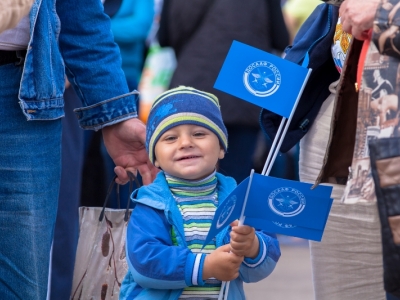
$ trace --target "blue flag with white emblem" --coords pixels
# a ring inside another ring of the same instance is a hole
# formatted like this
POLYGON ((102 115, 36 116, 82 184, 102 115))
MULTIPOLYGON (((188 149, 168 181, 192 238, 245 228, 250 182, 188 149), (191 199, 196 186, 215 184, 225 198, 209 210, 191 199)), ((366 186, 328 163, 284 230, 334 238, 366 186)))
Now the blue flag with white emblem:
POLYGON ((269 110, 284 117, 288 118, 291 113, 297 99, 301 92, 303 85, 307 78, 308 69, 269 53, 234 40, 229 51, 214 86, 217 89, 237 97, 269 110))
POLYGON ((241 212, 244 211, 244 225, 248 225, 260 230, 318 241, 321 241, 324 230, 333 200, 331 197, 332 187, 320 185, 313 189, 311 184, 271 177, 253 173, 252 178, 247 178, 239 184, 237 188, 223 201, 216 211, 214 217, 213 221, 204 245, 208 244, 210 240, 233 221, 237 219, 241 216, 241 212), (251 183, 246 206, 243 210, 245 199, 245 195, 249 182, 251 183))

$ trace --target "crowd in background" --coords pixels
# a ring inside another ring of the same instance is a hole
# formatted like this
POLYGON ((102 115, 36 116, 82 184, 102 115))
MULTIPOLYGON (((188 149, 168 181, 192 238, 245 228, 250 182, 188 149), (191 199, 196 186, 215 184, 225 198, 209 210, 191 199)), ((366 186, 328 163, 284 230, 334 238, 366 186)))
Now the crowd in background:
MULTIPOLYGON (((297 46, 302 47, 309 28, 300 29, 305 22, 311 29, 319 19, 314 10, 322 1, 318 0, 282 0, 254 1, 232 0, 102 0, 104 12, 111 21, 110 30, 119 50, 124 77, 123 88, 131 92, 137 90, 140 84, 141 76, 150 47, 154 44, 173 49, 175 55, 176 67, 165 89, 174 88, 184 85, 215 94, 219 99, 222 114, 228 133, 229 150, 218 166, 218 172, 232 177, 239 183, 249 175, 252 168, 259 173, 262 169, 272 141, 260 128, 260 109, 256 106, 214 89, 213 85, 233 39, 237 40, 282 57, 286 55, 285 49, 298 39, 293 48, 287 52, 289 60, 296 60, 297 46)), ((82 92, 76 83, 65 78, 65 116, 62 120, 61 151, 61 175, 56 222, 51 253, 48 299, 70 299, 75 254, 79 233, 78 206, 102 206, 106 196, 108 183, 114 179, 114 161, 110 157, 101 131, 84 131, 80 128, 73 110, 81 106, 82 92)), ((338 85, 339 75, 345 65, 344 59, 350 46, 351 35, 342 30, 338 4, 343 1, 325 1, 333 6, 319 5, 321 16, 325 12, 333 18, 329 33, 333 35, 338 46, 331 51, 331 42, 323 49, 331 61, 315 68, 326 68, 318 80, 329 82, 326 89, 330 92, 319 113, 314 114, 316 125, 324 127, 332 119, 323 113, 331 109, 338 85), (329 77, 328 73, 333 69, 340 71, 329 77), (336 59, 335 54, 343 55, 336 59)), ((292 144, 288 152, 279 154, 270 176, 296 180, 315 182, 313 159, 307 155, 325 150, 318 142, 329 143, 320 137, 329 133, 320 134, 315 125, 303 141, 292 144)), ((390 127, 388 120, 398 118, 398 101, 388 102, 395 93, 392 82, 382 77, 382 68, 373 72, 374 65, 368 60, 367 71, 371 78, 366 79, 372 91, 370 110, 374 122, 368 129, 390 127)), ((341 272, 326 261, 326 253, 346 259, 324 247, 335 248, 340 234, 334 231, 348 230, 329 223, 326 236, 327 246, 311 243, 315 290, 318 299, 329 299, 329 295, 340 295, 321 273, 321 269, 327 268, 333 272, 341 272)), ((347 192, 343 190, 348 178, 334 168, 337 160, 340 164, 345 154, 328 152, 335 160, 334 165, 323 165, 332 176, 325 174, 322 180, 334 185, 334 196, 337 201, 344 192, 346 198, 366 198, 362 184, 354 183, 347 192)), ((343 212, 337 203, 331 221, 347 226, 343 219, 370 217, 374 220, 368 223, 367 238, 370 231, 379 236, 376 207, 343 212)), ((9 29, 28 21, 26 15, 33 1, 20 0, 16 6, 10 5, 9 20, 1 13, 7 11, 0 4, 0 20, 4 20, 0 27, 0 31, 9 29)), ((116 208, 119 203, 124 207, 129 199, 128 186, 122 186, 118 202, 114 194, 108 206, 116 208)), ((383 39, 391 36, 383 34, 380 38, 381 52, 395 57, 383 39)), ((373 256, 378 261, 381 254, 381 242, 376 240, 373 256)), ((365 171, 363 180, 372 182, 374 174, 368 175, 365 171)), ((360 52, 363 44, 356 42, 351 46, 360 52)), ((372 287, 373 291, 381 296, 383 288, 372 287)), ((390 10, 389 5, 387 0, 379 9, 390 10)), ((339 145, 340 139, 334 134, 334 144, 339 145)), ((355 95, 347 90, 345 95, 351 98, 355 95)), ((362 162, 357 164, 359 170, 365 167, 362 162)), ((13 88, 14 94, 18 83, 16 79, 13 88)), ((97 85, 108 85, 114 83, 102 82, 97 85)), ((378 7, 371 4, 374 14, 378 7)), ((388 294, 386 299, 398 299, 388 294)), ((313 62, 322 58, 318 54, 313 62)), ((350 239, 355 232, 349 232, 350 239)), ((375 5, 375 0, 367 0, 375 5)), ((398 58, 390 58, 390 63, 398 58)), ((26 110, 28 115, 33 111, 26 110)), ((139 182, 143 183, 139 174, 139 182)), ((376 284, 382 285, 380 280, 376 284)))
MULTIPOLYGON (((268 1, 254 4, 241 1, 220 1, 215 5, 208 1, 198 1, 197 8, 193 9, 195 3, 185 1, 103 0, 105 13, 111 18, 111 28, 116 42, 120 48, 122 59, 122 67, 125 73, 129 89, 137 90, 148 49, 152 43, 158 43, 163 47, 170 47, 174 50, 178 64, 170 83, 170 87, 185 85, 215 93, 220 100, 223 117, 229 133, 230 150, 219 166, 219 171, 226 175, 234 177, 239 183, 248 176, 252 168, 260 173, 272 142, 260 130, 258 120, 259 108, 229 95, 213 89, 213 83, 218 73, 232 40, 236 39, 280 56, 301 25, 319 2, 307 0, 268 1), (223 10, 226 19, 216 18, 223 10), (257 22, 251 22, 258 13, 257 22), (215 39, 219 41, 218 45, 213 45, 215 39), (210 34, 215 36, 209 40, 210 34)), ((101 132, 82 131, 76 123, 73 109, 79 106, 80 101, 67 80, 65 93, 66 105, 66 116, 63 120, 62 160, 62 172, 59 202, 52 256, 51 287, 50 291, 51 299, 67 299, 71 288, 75 254, 79 233, 78 206, 102 206, 106 195, 109 182, 114 178, 114 164, 108 155, 103 143, 101 132)), ((283 178, 298 180, 298 147, 294 146, 289 153, 280 153, 270 175, 283 178)), ((120 186, 121 207, 125 207, 129 197, 128 186, 120 186)), ((116 208, 118 203, 114 193, 108 206, 116 208)))

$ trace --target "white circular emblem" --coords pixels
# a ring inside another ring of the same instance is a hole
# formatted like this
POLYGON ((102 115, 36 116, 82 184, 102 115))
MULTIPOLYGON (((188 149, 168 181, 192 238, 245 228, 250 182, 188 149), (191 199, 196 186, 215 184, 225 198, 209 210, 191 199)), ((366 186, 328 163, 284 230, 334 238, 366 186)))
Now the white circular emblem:
POLYGON ((289 187, 282 187, 274 190, 268 197, 268 204, 272 211, 278 215, 285 217, 292 217, 297 215, 301 213, 305 207, 306 203, 306 200, 304 196, 299 190, 289 187))
POLYGON ((281 75, 279 69, 273 64, 269 62, 265 61, 256 61, 249 65, 245 70, 243 76, 243 81, 246 88, 250 93, 258 97, 267 97, 275 93, 279 89, 281 82, 281 75))
POLYGON ((217 221, 216 228, 218 229, 225 225, 232 213, 235 207, 237 198, 235 195, 230 198, 226 200, 222 203, 222 209, 223 211, 219 217, 217 221))

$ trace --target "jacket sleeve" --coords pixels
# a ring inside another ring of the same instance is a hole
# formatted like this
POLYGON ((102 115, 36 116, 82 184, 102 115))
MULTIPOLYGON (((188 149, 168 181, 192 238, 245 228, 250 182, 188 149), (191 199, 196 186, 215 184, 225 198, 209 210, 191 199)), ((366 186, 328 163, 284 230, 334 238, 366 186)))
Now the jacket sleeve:
POLYGON ((256 231, 256 235, 259 240, 260 244, 260 248, 259 253, 257 257, 253 259, 245 258, 241 266, 239 271, 241 279, 246 283, 257 282, 265 278, 271 274, 275 267, 278 261, 281 254, 279 244, 277 239, 275 235, 269 234, 262 231, 256 231))
POLYGON ((2 0, 0 3, 0 33, 5 30, 15 27, 21 19, 29 13, 33 0, 2 0))
MULTIPOLYGON (((127 230, 127 242, 126 246, 128 266, 135 282, 144 288, 159 289, 180 289, 189 286, 196 285, 196 276, 202 277, 202 271, 198 269, 203 265, 205 254, 194 254, 186 247, 173 245, 170 234, 171 230, 171 226, 167 221, 163 212, 138 203, 133 211, 127 230)), ((202 279, 198 282, 202 283, 202 279)))
POLYGON ((70 82, 74 87, 83 104, 83 108, 76 110, 82 128, 96 129, 137 116, 136 95, 130 94, 125 77, 121 67, 121 60, 119 49, 114 40, 111 30, 111 24, 108 16, 104 14, 101 1, 95 0, 89 0, 84 2, 75 0, 60 0, 55 3, 60 22, 61 31, 59 37, 59 46, 65 65, 66 73, 70 82))
POLYGON ((374 24, 374 30, 372 39, 381 54, 391 56, 400 59, 400 35, 399 31, 400 23, 400 0, 390 0, 385 3, 381 2, 378 8, 374 24))

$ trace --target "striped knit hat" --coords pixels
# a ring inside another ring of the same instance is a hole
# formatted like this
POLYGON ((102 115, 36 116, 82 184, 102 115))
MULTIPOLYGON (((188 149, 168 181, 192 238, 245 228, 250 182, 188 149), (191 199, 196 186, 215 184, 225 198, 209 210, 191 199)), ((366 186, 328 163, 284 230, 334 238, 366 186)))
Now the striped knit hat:
POLYGON ((148 152, 150 161, 154 164, 155 158, 154 149, 158 140, 164 132, 176 126, 184 124, 192 124, 204 127, 212 131, 219 139, 222 146, 226 153, 227 147, 227 131, 223 122, 217 97, 212 94, 201 91, 189 87, 181 86, 180 87, 169 90, 158 96, 151 108, 147 122, 146 137, 146 148, 148 152))

